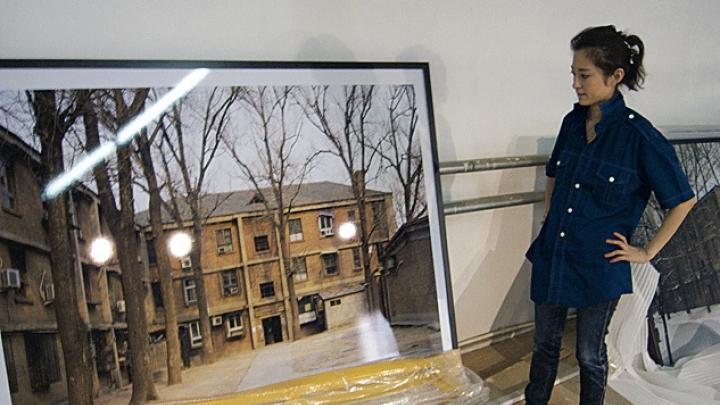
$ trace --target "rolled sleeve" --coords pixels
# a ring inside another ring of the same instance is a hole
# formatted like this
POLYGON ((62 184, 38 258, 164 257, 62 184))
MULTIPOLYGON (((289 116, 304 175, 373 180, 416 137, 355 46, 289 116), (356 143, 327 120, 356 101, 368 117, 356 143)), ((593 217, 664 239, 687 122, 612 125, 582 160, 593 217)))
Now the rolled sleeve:
POLYGON ((644 135, 643 144, 640 156, 640 167, 644 176, 655 195, 662 209, 670 209, 681 203, 690 199, 695 195, 690 186, 688 179, 681 166, 673 147, 663 135, 655 130, 644 135))

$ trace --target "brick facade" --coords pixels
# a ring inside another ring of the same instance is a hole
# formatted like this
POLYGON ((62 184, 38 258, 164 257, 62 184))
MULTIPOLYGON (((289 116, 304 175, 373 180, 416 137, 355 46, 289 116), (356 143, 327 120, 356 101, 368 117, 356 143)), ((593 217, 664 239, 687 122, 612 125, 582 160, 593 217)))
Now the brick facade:
MULTIPOLYGON (((213 326, 213 337, 216 349, 222 352, 260 348, 267 344, 289 339, 288 318, 290 307, 287 279, 290 269, 285 269, 281 259, 278 241, 270 219, 258 204, 226 210, 209 219, 203 229, 201 248, 203 274, 210 315, 223 317, 224 324, 228 314, 242 313, 243 333, 228 340, 222 333, 222 328, 213 326), (225 272, 236 272, 237 293, 227 294, 223 287, 225 272), (226 240, 229 233, 231 241, 226 240)), ((301 311, 310 307, 315 315, 304 314, 299 337, 321 332, 329 327, 323 317, 324 305, 320 293, 352 286, 363 286, 364 278, 360 256, 360 242, 357 236, 348 240, 338 237, 339 224, 359 219, 356 205, 348 193, 346 198, 295 206, 287 218, 294 223, 286 232, 292 268, 298 260, 304 261, 304 273, 293 277, 297 299, 303 303, 301 311), (320 215, 332 217, 331 233, 321 231, 320 215)), ((390 193, 376 193, 368 204, 367 213, 368 229, 372 228, 374 218, 372 208, 385 211, 374 220, 381 221, 372 237, 371 267, 378 268, 377 247, 387 242, 388 235, 395 227, 390 193)), ((183 281, 192 277, 192 272, 181 270, 181 260, 172 259, 173 273, 179 324, 183 327, 199 320, 196 303, 185 303, 183 281)), ((161 331, 164 323, 162 309, 154 308, 151 331, 161 331)), ((359 314, 356 309, 343 311, 345 319, 336 324, 344 324, 359 314)), ((157 282, 157 271, 154 262, 149 266, 152 282, 157 282)), ((349 186, 331 185, 349 193, 349 186)), ((198 346, 192 354, 200 354, 198 346)), ((360 295, 362 303, 365 295, 363 291, 360 295)), ((146 226, 145 231, 148 237, 150 229, 146 226)), ((356 303, 353 308, 363 307, 356 303)))

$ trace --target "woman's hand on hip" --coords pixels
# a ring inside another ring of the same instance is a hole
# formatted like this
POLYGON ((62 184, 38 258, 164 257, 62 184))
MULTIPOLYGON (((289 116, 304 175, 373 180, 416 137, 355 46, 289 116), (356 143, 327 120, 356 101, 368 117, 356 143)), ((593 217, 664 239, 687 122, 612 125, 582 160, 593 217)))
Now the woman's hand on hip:
POLYGON ((618 247, 618 249, 607 253, 603 257, 610 259, 610 263, 614 263, 622 261, 625 261, 633 263, 647 263, 653 258, 645 249, 630 245, 624 235, 614 231, 613 234, 617 239, 606 239, 606 243, 614 245, 618 247))

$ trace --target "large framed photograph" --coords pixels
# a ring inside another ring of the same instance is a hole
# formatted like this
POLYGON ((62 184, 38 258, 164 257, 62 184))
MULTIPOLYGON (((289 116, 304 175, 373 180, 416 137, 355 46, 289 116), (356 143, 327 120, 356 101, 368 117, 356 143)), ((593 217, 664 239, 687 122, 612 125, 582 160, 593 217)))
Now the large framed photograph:
MULTIPOLYGON (((428 65, 424 63, 271 63, 146 61, 5 61, 0 61, 0 325, 9 392, 16 403, 55 401, 78 394, 65 383, 90 384, 95 395, 111 395, 132 382, 133 396, 158 394, 162 400, 180 400, 207 396, 207 392, 157 388, 178 382, 191 371, 227 361, 221 380, 231 375, 234 392, 311 374, 393 358, 439 353, 456 348, 428 65)), ((213 395, 226 393, 214 380, 213 395)))
MULTIPOLYGON (((617 313, 609 327, 608 340, 609 356, 615 370, 608 383, 615 391, 632 403, 648 403, 654 400, 675 403, 707 402, 714 392, 711 375, 715 372, 720 350, 720 322, 717 314, 720 307, 720 231, 720 176, 720 129, 716 126, 663 126, 662 131, 673 145, 680 164, 688 179, 697 201, 677 231, 650 263, 633 264, 634 294, 623 296, 618 304, 617 313)), ((652 195, 632 238, 635 245, 645 245, 656 236, 668 212, 662 208, 652 195)))
MULTIPOLYGON (((654 297, 648 311, 650 329, 648 347, 650 355, 658 365, 673 366, 679 361, 683 362, 715 345, 720 343, 720 330, 716 315, 720 302, 720 192, 720 133, 716 127, 700 126, 674 126, 665 129, 698 201, 676 233, 654 259, 652 263, 660 274, 654 297)), ((650 200, 633 238, 640 244, 646 244, 657 233, 665 214, 654 196, 650 200)))

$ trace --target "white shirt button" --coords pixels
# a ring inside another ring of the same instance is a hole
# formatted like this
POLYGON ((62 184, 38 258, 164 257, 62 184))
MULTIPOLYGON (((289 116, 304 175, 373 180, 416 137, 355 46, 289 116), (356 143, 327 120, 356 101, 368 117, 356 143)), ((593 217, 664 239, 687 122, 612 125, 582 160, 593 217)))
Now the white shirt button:
POLYGON ((628 117, 630 119, 634 119, 635 115, 633 114, 629 114, 628 117))
POLYGON ((577 183, 573 186, 577 189, 581 188, 580 187, 580 184, 578 183, 577 183))
POLYGON ((609 177, 608 181, 612 183, 613 181, 614 183, 615 179, 612 175, 611 177, 609 177))
POLYGON ((564 232, 560 232, 560 237, 563 238, 565 237, 565 233, 564 232))
POLYGON ((556 164, 558 165, 556 166, 560 166, 561 165, 561 161, 559 159, 556 164))
POLYGON ((572 213, 573 211, 573 209, 572 208, 568 208, 567 211, 568 213, 572 213))

